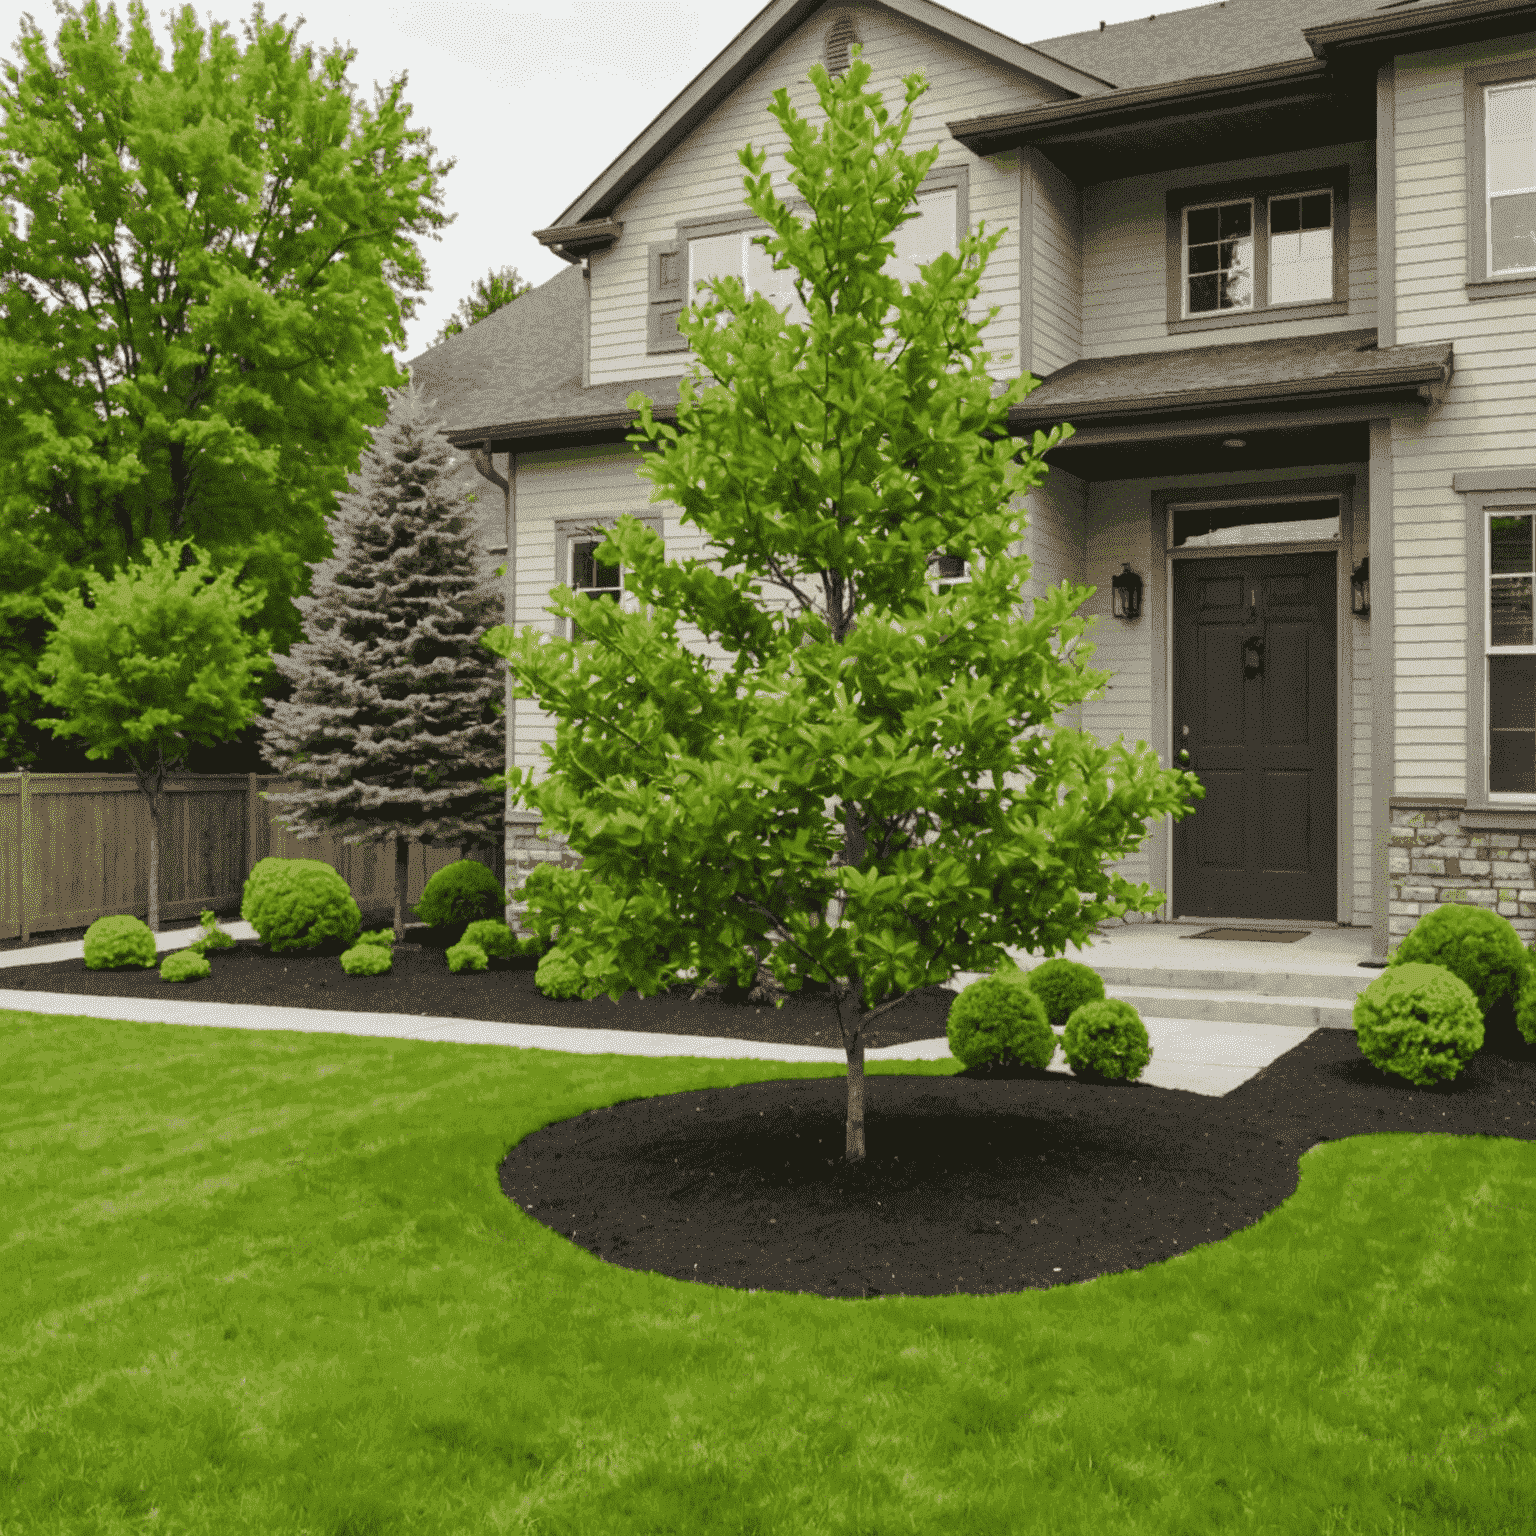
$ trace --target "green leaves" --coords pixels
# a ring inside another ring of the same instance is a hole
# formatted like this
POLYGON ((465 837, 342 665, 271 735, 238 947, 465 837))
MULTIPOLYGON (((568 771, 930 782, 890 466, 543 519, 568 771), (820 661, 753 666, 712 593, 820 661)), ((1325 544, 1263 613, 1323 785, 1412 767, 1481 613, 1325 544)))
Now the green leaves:
POLYGON ((426 280, 417 241, 447 223, 428 134, 409 125, 401 77, 364 105, 344 78, 350 53, 299 46, 295 30, 256 11, 240 43, 221 22, 204 29, 189 5, 171 17, 171 59, 161 56, 142 4, 129 4, 126 21, 92 1, 62 18, 53 59, 43 34, 27 21, 0 85, 0 404, 9 426, 0 454, 0 546, 34 545, 42 558, 0 568, 0 666, 9 700, 37 686, 32 661, 45 630, 31 594, 76 589, 83 567, 107 575, 154 541, 192 538, 221 566, 265 589, 259 621, 283 650, 301 633, 291 598, 305 591, 308 564, 329 554, 324 516, 384 412, 384 390, 403 381, 388 353, 426 280))
POLYGON ((907 80, 902 113, 889 115, 858 58, 838 82, 813 69, 825 120, 818 128, 798 117, 781 91, 769 108, 788 142, 789 179, 808 211, 798 214, 772 188, 762 150, 741 151, 747 203, 772 231, 761 239, 777 270, 792 273, 798 305, 783 310, 733 277, 714 282, 681 321, 696 354, 673 427, 636 395, 638 473, 708 541, 710 560, 669 561, 655 533, 622 518, 597 558, 624 565, 628 610, 555 591, 550 611, 579 621, 582 643, 499 629, 485 639, 557 723, 545 775, 511 774, 510 789, 583 857, 579 873, 542 871, 526 887, 530 922, 583 956, 585 994, 655 991, 682 972, 747 981, 763 963, 791 990, 809 980, 836 983, 850 1042, 870 1012, 959 970, 993 971, 1009 946, 1056 953, 1108 916, 1155 907, 1161 896, 1106 869, 1141 845, 1153 817, 1187 814, 1193 776, 1160 770, 1152 753, 1053 725, 1061 710, 1102 693, 1110 674, 1092 669, 1081 605, 1092 589, 1065 585, 1028 600, 1022 496, 1045 476, 1044 455, 1071 432, 1064 426, 1025 445, 1007 433, 1008 408, 1036 383, 1021 377, 995 387, 977 308, 982 272, 1001 235, 976 229, 904 286, 882 269, 938 150, 902 149, 922 80, 907 80), (939 552, 965 558, 970 579, 936 592, 931 562, 939 552))

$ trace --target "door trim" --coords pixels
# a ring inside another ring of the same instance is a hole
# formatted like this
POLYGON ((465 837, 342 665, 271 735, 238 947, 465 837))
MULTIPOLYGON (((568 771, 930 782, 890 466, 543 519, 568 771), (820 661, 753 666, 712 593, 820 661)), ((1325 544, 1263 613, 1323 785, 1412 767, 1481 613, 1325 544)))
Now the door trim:
MULTIPOLYGON (((1251 485, 1157 490, 1151 494, 1153 548, 1165 551, 1160 577, 1162 601, 1153 603, 1153 653, 1162 657, 1161 675, 1154 690, 1154 731, 1161 739, 1158 753, 1165 764, 1172 765, 1174 732, 1172 687, 1174 631, 1171 613, 1174 589, 1174 560, 1229 557, 1238 552, 1256 554, 1335 553, 1336 845, 1336 926, 1354 926, 1370 920, 1370 901, 1356 902, 1354 888, 1354 808, 1355 793, 1353 708, 1355 625, 1350 596, 1350 556, 1355 546, 1354 507, 1355 475, 1320 479, 1278 480, 1251 485), (1178 550, 1169 547, 1169 507, 1192 504, 1230 505, 1261 500, 1291 500, 1321 492, 1338 496, 1340 507, 1339 539, 1178 550)), ((1172 819, 1164 820, 1162 886, 1167 896, 1157 915, 1164 922, 1174 921, 1172 819)), ((1363 781, 1368 787, 1371 778, 1369 762, 1363 768, 1363 781)))

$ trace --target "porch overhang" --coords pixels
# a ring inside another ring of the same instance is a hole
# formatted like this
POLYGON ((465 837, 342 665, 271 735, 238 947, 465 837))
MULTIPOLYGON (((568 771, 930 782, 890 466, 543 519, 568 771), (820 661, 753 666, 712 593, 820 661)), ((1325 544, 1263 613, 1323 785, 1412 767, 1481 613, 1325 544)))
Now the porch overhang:
MULTIPOLYGON (((1283 439, 1316 439, 1302 451, 1313 456, 1331 434, 1343 442, 1358 436, 1363 424, 1383 416, 1420 415, 1444 399, 1456 360, 1449 342, 1378 348, 1375 329, 1339 333, 1089 359, 1056 370, 1008 414, 1009 431, 1023 439, 1070 421, 1076 434, 1051 455, 1051 463, 1083 474, 1096 454, 1108 456, 1086 479, 1122 478, 1105 474, 1110 462, 1188 450, 1196 441, 1230 439, 1238 449, 1269 453, 1271 462, 1304 462, 1283 439)), ((1251 460, 1246 460, 1223 458, 1232 468, 1251 460)))
POLYGON ((1367 90, 1351 70, 1341 75, 1327 60, 1310 59, 1117 91, 1085 99, 955 121, 947 125, 953 137, 980 156, 1028 147, 1038 149, 1078 186, 1157 171, 1375 138, 1375 87, 1367 90))

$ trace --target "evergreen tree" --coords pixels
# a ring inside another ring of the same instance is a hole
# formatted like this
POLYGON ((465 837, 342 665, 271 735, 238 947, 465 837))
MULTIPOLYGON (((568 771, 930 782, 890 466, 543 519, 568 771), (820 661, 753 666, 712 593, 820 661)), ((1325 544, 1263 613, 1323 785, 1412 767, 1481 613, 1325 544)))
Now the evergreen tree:
POLYGON ((300 788, 266 798, 290 809, 278 818, 301 839, 335 831, 348 843, 392 837, 395 855, 395 932, 403 937, 408 843, 494 847, 501 826, 503 795, 482 782, 503 767, 503 667, 479 639, 498 620, 499 595, 476 571, 467 498, 451 486, 454 452, 415 389, 392 392, 389 414, 333 520, 334 556, 313 566, 312 596, 294 599, 304 618, 306 639, 273 663, 294 684, 291 700, 273 703, 261 724, 269 762, 300 788))

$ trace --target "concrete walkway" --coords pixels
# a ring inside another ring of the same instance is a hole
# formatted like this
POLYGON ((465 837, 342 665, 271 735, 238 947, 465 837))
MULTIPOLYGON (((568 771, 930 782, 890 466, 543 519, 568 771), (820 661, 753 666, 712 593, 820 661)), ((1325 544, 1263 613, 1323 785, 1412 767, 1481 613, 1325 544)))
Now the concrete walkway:
MULTIPOLYGON (((0 988, 0 1013, 7 1010, 195 1026, 304 1032, 511 1046, 586 1054, 764 1060, 844 1064, 842 1049, 599 1029, 574 1029, 444 1018, 284 1008, 255 1008, 197 1001, 191 985, 167 989, 165 1000, 113 999, 0 988)), ((1221 1097, 1313 1032, 1307 1028, 1144 1017, 1154 1055, 1141 1080, 1156 1086, 1221 1097)), ((0 952, 0 968, 84 957, 82 940, 0 952)), ((869 1050, 868 1061, 950 1059, 948 1041, 937 1039, 869 1050)), ((202 931, 195 926, 157 934, 158 952, 183 948, 202 931)), ((1163 927, 1160 952, 1141 932, 1131 936, 1139 954, 1168 953, 1168 926, 1163 927)), ((1104 946, 1119 948, 1124 929, 1073 957, 1100 959, 1104 946)), ((222 925, 233 938, 256 938, 249 923, 222 925)), ((1301 950, 1301 944, 1236 947, 1269 951, 1301 950)), ((977 978, 961 972, 953 980, 957 988, 977 978)), ((1058 1052, 1052 1071, 1070 1075, 1058 1052)), ((1234 947, 1202 940, 1202 948, 1228 950, 1234 947)), ((1224 956, 1211 955, 1208 964, 1232 963, 1224 956)), ((1326 961, 1338 964, 1343 955, 1329 954, 1326 961)))

